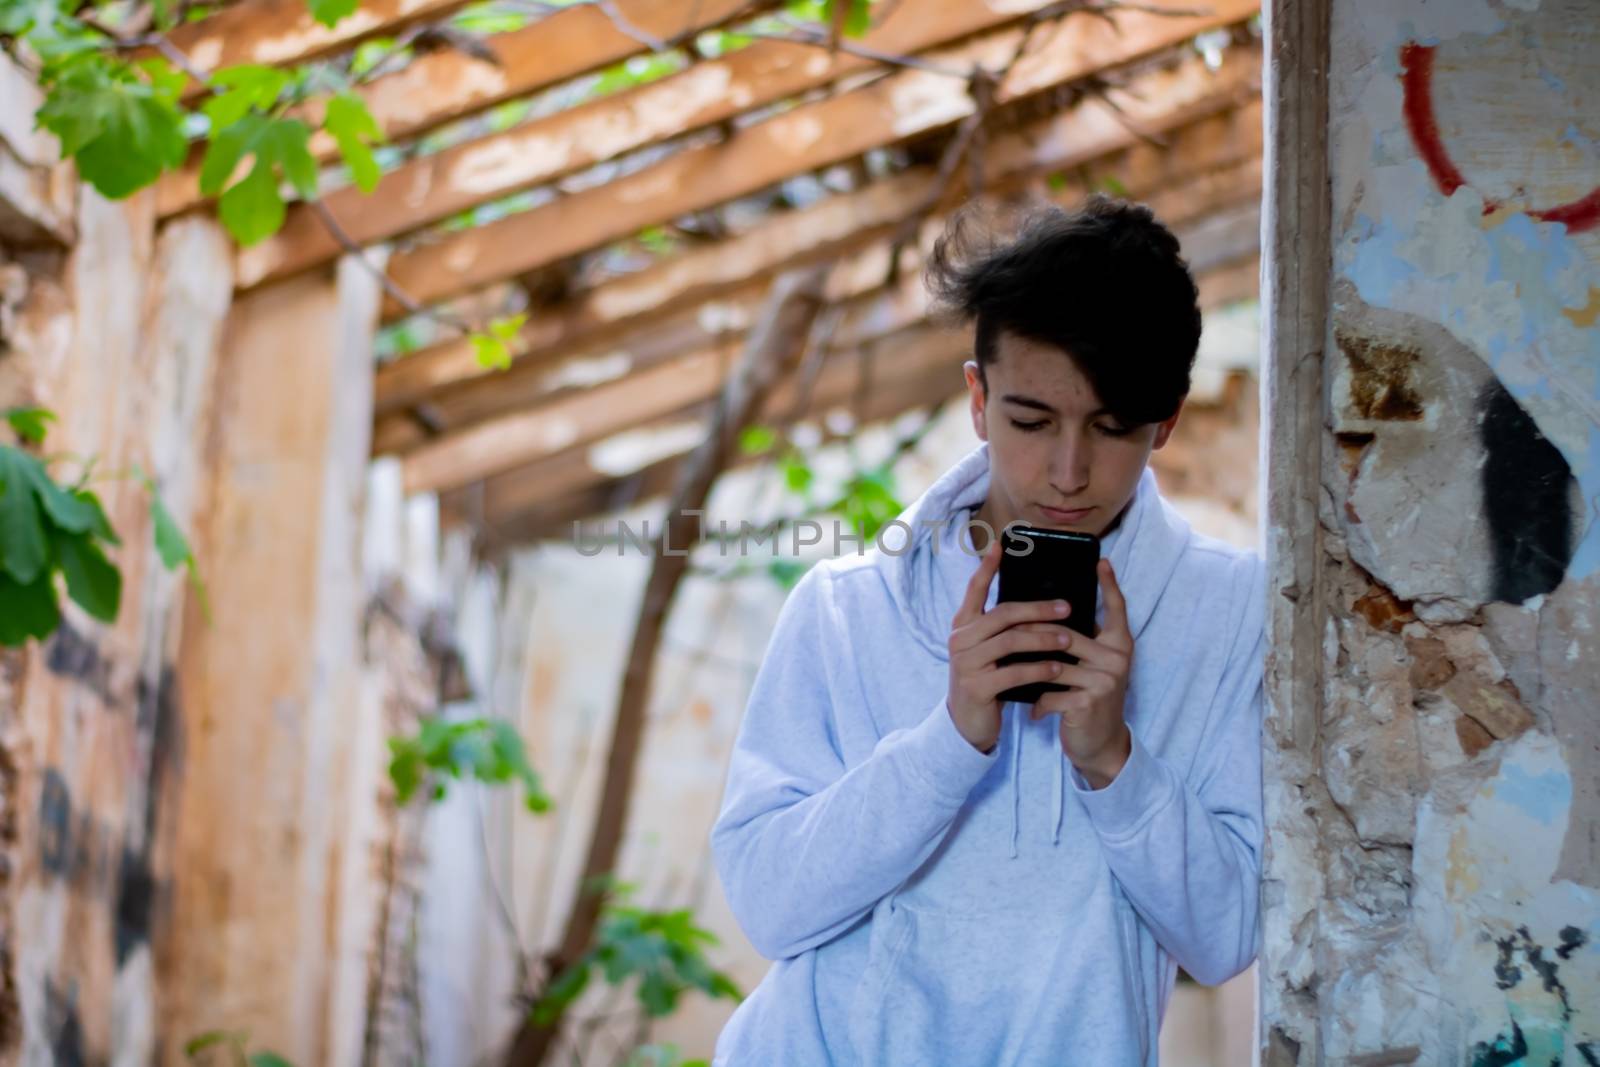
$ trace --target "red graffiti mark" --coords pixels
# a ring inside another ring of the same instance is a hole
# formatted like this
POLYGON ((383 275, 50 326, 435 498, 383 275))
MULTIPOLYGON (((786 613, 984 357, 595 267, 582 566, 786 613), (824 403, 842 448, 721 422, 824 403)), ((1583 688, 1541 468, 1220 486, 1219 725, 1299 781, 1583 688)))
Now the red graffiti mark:
MULTIPOLYGON (((1432 82, 1435 48, 1411 42, 1401 47, 1400 56, 1404 118, 1415 147, 1441 190, 1447 197, 1468 183, 1448 153, 1438 130, 1432 91, 1432 82)), ((1529 210, 1527 214, 1540 221, 1563 224, 1573 233, 1589 229, 1600 223, 1600 186, 1583 198, 1550 208, 1529 210)), ((1484 213, 1488 214, 1498 209, 1499 203, 1485 198, 1484 213)))

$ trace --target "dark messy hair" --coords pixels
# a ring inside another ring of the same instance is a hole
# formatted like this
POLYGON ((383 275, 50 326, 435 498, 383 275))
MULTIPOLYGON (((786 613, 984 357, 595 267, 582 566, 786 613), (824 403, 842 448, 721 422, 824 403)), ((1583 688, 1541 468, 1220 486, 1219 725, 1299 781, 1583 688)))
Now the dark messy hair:
POLYGON ((1174 415, 1187 392, 1202 327, 1197 290, 1176 238, 1145 206, 1097 194, 1072 213, 1053 205, 1028 211, 1011 239, 998 238, 995 225, 970 209, 960 213, 935 244, 927 266, 927 285, 938 303, 960 320, 975 323, 975 358, 986 390, 985 368, 996 359, 999 338, 1004 332, 1061 349, 1077 363, 1108 412, 1126 427, 1160 421, 1174 415))

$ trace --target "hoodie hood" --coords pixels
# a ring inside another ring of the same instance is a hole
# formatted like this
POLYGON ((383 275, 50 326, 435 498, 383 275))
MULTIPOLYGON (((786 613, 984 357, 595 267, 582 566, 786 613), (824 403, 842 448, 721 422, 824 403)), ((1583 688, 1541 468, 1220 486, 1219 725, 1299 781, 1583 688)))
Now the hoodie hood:
MULTIPOLYGON (((933 541, 936 534, 948 537, 951 524, 958 525, 987 498, 990 480, 989 446, 984 441, 951 467, 897 517, 902 528, 884 532, 885 549, 877 553, 876 563, 907 626, 920 644, 940 658, 946 657, 950 621, 959 600, 950 598, 933 541)), ((1190 527, 1160 496, 1154 473, 1147 467, 1141 476, 1132 501, 1121 523, 1101 540, 1102 555, 1110 559, 1127 602, 1130 626, 1136 641, 1148 623, 1190 540, 1190 527)), ((991 583, 989 606, 997 594, 998 579, 991 583)), ((975 567, 976 557, 963 552, 965 560, 975 567)))
MULTIPOLYGON (((989 446, 982 442, 942 475, 898 516, 899 526, 883 533, 884 547, 875 560, 909 633, 936 658, 947 661, 950 625, 965 583, 978 563, 969 546, 964 552, 955 538, 961 525, 987 498, 991 474, 989 446), (960 582, 952 581, 950 556, 959 558, 960 582)), ((1127 605, 1131 632, 1136 642, 1150 620, 1190 541, 1189 524, 1160 496, 1153 471, 1146 467, 1120 524, 1101 539, 1101 556, 1110 560, 1127 605)), ((1003 716, 1001 741, 1010 744, 1010 787, 1012 791, 1012 857, 1016 856, 1020 821, 1022 748, 1028 724, 1025 706, 1008 704, 1003 716)), ((1058 757, 1054 762, 1054 841, 1058 843, 1064 808, 1067 757, 1053 741, 1058 757)), ((996 575, 985 601, 986 610, 994 605, 999 589, 996 575)), ((1097 611, 1097 623, 1103 619, 1103 603, 1097 611)))

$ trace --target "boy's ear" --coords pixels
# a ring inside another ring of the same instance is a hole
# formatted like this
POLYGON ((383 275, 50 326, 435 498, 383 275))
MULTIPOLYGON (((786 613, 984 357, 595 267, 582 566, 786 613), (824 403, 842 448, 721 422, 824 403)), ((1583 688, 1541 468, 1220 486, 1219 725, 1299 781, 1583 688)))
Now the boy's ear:
POLYGON ((964 376, 969 396, 969 407, 975 433, 980 440, 987 441, 987 428, 985 411, 987 398, 986 389, 978 364, 973 360, 968 360, 963 365, 964 376))
POLYGON ((1184 402, 1180 401, 1178 409, 1170 418, 1159 423, 1152 449, 1160 449, 1167 443, 1179 420, 1184 402))

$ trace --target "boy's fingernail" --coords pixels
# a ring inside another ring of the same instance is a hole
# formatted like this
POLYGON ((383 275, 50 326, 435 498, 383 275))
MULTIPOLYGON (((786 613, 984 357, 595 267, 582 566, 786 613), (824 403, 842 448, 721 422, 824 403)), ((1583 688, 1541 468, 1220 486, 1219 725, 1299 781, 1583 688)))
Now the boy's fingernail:
POLYGON ((1054 613, 1058 615, 1066 615, 1070 609, 1070 605, 1066 602, 1062 600, 1057 600, 1054 604, 1054 613))

